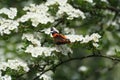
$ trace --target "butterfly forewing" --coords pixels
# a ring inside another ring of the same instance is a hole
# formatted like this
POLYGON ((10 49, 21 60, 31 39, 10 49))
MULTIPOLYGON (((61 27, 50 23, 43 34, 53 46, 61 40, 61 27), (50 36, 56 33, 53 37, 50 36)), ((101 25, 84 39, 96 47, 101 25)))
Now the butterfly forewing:
POLYGON ((52 26, 51 31, 51 32, 55 42, 55 44, 59 45, 62 44, 70 43, 70 40, 68 39, 63 35, 58 33, 58 31, 56 31, 52 26))
POLYGON ((70 40, 65 37, 64 35, 59 34, 53 38, 55 39, 54 40, 57 45, 63 44, 70 43, 70 40))

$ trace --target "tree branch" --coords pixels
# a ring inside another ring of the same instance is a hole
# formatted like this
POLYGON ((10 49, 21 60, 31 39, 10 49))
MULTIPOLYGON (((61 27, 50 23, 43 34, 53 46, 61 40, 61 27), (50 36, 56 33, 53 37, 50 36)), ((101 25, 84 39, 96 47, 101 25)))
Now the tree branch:
POLYGON ((109 59, 113 61, 115 61, 120 62, 120 59, 118 58, 116 58, 104 55, 90 55, 81 57, 71 58, 67 60, 61 62, 56 65, 55 66, 43 71, 42 73, 34 78, 33 79, 33 80, 37 80, 40 76, 48 71, 53 70, 54 70, 61 65, 68 62, 75 60, 83 60, 88 58, 99 57, 109 59))

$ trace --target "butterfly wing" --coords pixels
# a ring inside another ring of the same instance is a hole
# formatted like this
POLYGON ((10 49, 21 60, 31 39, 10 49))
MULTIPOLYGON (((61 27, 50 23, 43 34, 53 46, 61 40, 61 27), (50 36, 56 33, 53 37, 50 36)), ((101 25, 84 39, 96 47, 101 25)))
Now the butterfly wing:
POLYGON ((65 37, 64 35, 60 34, 56 34, 56 36, 54 36, 54 40, 57 45, 59 45, 63 44, 70 43, 70 40, 65 37))
POLYGON ((51 32, 55 42, 55 44, 59 45, 63 44, 70 43, 70 40, 68 39, 63 35, 58 33, 58 31, 56 31, 52 26, 51 31, 51 32))

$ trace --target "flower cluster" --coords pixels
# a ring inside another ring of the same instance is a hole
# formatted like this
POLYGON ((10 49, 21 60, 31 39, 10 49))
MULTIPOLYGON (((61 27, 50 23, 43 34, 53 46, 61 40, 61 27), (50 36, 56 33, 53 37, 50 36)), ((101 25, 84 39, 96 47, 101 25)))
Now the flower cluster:
POLYGON ((47 0, 46 5, 49 5, 47 6, 56 4, 63 5, 67 3, 67 0, 47 0))
POLYGON ((32 43, 31 45, 30 43, 29 47, 28 45, 25 51, 27 53, 31 53, 32 57, 37 57, 42 55, 47 56, 51 56, 52 51, 53 51, 57 50, 54 48, 41 46, 41 43, 39 39, 38 41, 38 37, 40 38, 42 35, 37 36, 37 37, 35 36, 39 33, 34 34, 28 33, 24 34, 23 33, 22 39, 26 39, 32 43), (33 46, 34 45, 36 46, 33 46))
POLYGON ((84 0, 90 3, 93 3, 93 0, 84 0))
POLYGON ((1 9, 0 10, 0 14, 4 14, 9 15, 7 16, 11 19, 15 19, 14 18, 17 14, 17 9, 15 8, 6 9, 8 8, 3 8, 1 9))
POLYGON ((32 43, 32 44, 40 46, 41 44, 39 40, 34 38, 34 35, 29 33, 25 33, 27 34, 23 34, 22 39, 26 39, 32 43))
POLYGON ((18 29, 16 28, 19 26, 19 22, 25 22, 29 20, 33 21, 32 22, 32 25, 36 27, 36 25, 37 27, 39 23, 43 24, 47 24, 48 22, 53 23, 55 20, 56 19, 63 15, 64 15, 65 12, 68 16, 67 19, 71 19, 80 17, 81 16, 84 20, 85 16, 84 13, 78 9, 73 8, 72 5, 71 6, 68 2, 67 4, 67 0, 49 0, 45 3, 43 3, 39 5, 31 4, 28 6, 23 8, 23 9, 26 13, 16 20, 11 20, 14 19, 16 17, 17 13, 17 9, 15 8, 9 8, 11 9, 4 8, 0 9, 0 14, 5 14, 9 16, 7 17, 11 19, 0 18, 0 28, 1 26, 0 31, 1 35, 6 34, 10 34, 12 30, 18 29), (57 14, 56 12, 56 16, 52 16, 49 12, 48 14, 49 9, 49 5, 57 4, 55 3, 59 4, 57 14))
POLYGON ((25 22, 29 20, 29 18, 32 22, 32 25, 36 27, 39 23, 43 24, 47 24, 48 22, 52 22, 50 23, 54 22, 54 17, 51 16, 48 12, 49 8, 44 4, 37 5, 33 4, 29 5, 31 6, 25 7, 22 9, 27 12, 26 13, 26 14, 22 16, 19 20, 21 21, 19 22, 25 22))
MULTIPOLYGON (((48 35, 51 34, 51 28, 45 28, 42 30, 40 31, 43 32, 48 35)), ((53 27, 54 30, 59 33, 59 31, 57 29, 53 27)), ((51 35, 51 37, 52 37, 52 36, 51 35)))
POLYGON ((25 52, 27 53, 31 53, 32 57, 37 57, 42 55, 47 56, 51 56, 52 51, 56 51, 56 48, 46 47, 36 46, 30 45, 26 48, 25 52))
POLYGON ((69 16, 66 18, 72 20, 73 18, 77 18, 81 16, 83 20, 85 17, 85 16, 83 12, 78 9, 73 8, 70 4, 66 3, 67 4, 61 5, 59 7, 59 11, 58 9, 57 15, 58 17, 63 15, 65 13, 69 16))
MULTIPOLYGON (((40 37, 43 35, 38 35, 40 36, 36 37, 34 37, 38 34, 34 34, 36 35, 29 33, 25 33, 27 34, 23 34, 22 39, 26 39, 32 43, 31 45, 30 43, 28 47, 27 45, 25 52, 27 53, 31 53, 32 57, 36 57, 44 55, 45 56, 51 56, 53 51, 60 52, 64 55, 67 55, 69 53, 73 53, 71 49, 65 45, 58 46, 54 47, 49 47, 41 46, 41 42, 40 41, 42 40, 38 40, 38 37, 41 36, 40 37)), ((47 31, 41 30, 45 32, 47 31)), ((49 28, 48 28, 49 30, 51 29, 49 28)))
POLYGON ((59 9, 56 15, 58 18, 64 15, 65 12, 68 16, 67 19, 73 20, 71 19, 76 18, 77 18, 81 16, 83 20, 85 17, 85 16, 83 12, 78 9, 73 8, 72 5, 71 6, 68 2, 67 4, 67 0, 47 0, 46 5, 49 5, 47 6, 51 5, 56 4, 56 3, 60 5, 58 7, 59 9))
POLYGON ((70 34, 72 35, 66 35, 67 38, 72 42, 78 41, 82 41, 84 37, 82 36, 84 35, 76 35, 70 34))
MULTIPOLYGON (((89 43, 91 40, 93 42, 93 46, 96 47, 100 46, 98 44, 99 40, 101 37, 98 33, 94 33, 90 35, 86 35, 85 37, 82 35, 76 35, 74 29, 65 28, 64 31, 66 30, 67 33, 73 32, 71 33, 73 34, 65 35, 72 43, 78 41, 80 41, 82 43, 89 43)), ((67 50, 65 52, 68 50, 67 54, 68 52, 72 53, 72 51, 71 50, 66 48, 65 46, 61 46, 61 47, 65 47, 60 49, 60 47, 57 47, 58 51, 60 51, 60 52, 65 50, 63 49, 67 50)), ((45 34, 50 34, 50 28, 42 30, 42 32, 43 30, 45 34)), ((59 31, 55 28, 53 29, 59 33, 59 31)))
POLYGON ((2 18, 0 18, 0 33, 1 35, 6 34, 10 34, 12 30, 17 30, 17 27, 18 29, 19 23, 17 21, 13 20, 6 19, 2 18))
POLYGON ((21 66, 26 73, 27 71, 28 73, 29 69, 26 63, 22 61, 15 59, 17 60, 9 60, 6 62, 1 62, 0 65, 1 63, 0 70, 6 71, 7 67, 8 68, 15 70, 19 70, 19 69, 21 66))
POLYGON ((57 51, 62 53, 63 55, 67 55, 71 53, 73 53, 73 51, 71 50, 72 49, 65 45, 58 45, 60 46, 56 46, 57 51))
POLYGON ((7 75, 2 76, 2 72, 0 70, 0 80, 12 80, 11 76, 7 75))
POLYGON ((90 35, 86 35, 84 38, 83 35, 66 35, 67 38, 70 39, 71 42, 80 41, 82 43, 87 43, 91 41, 93 41, 93 45, 94 47, 98 47, 99 45, 96 43, 99 42, 99 38, 101 38, 101 36, 97 33, 93 33, 93 34, 89 36, 90 35))
POLYGON ((9 60, 6 62, 0 62, 1 66, 0 64, 0 80, 12 80, 11 76, 7 75, 7 74, 3 76, 2 75, 2 71, 6 71, 8 67, 9 69, 10 67, 10 69, 19 71, 20 67, 23 68, 24 71, 27 72, 29 71, 29 68, 25 62, 21 61, 16 59, 17 60, 9 60))

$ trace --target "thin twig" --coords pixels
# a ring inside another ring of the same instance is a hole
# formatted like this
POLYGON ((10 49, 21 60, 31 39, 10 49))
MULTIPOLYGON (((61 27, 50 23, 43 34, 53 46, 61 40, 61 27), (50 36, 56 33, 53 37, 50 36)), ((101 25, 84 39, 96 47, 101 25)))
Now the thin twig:
POLYGON ((71 58, 67 60, 61 62, 56 65, 55 66, 43 71, 42 73, 34 78, 33 79, 33 80, 37 80, 40 76, 48 71, 56 69, 56 68, 65 63, 75 60, 81 60, 94 57, 99 57, 109 59, 115 61, 120 62, 120 59, 108 56, 104 55, 89 55, 87 56, 79 57, 75 58, 71 58))

